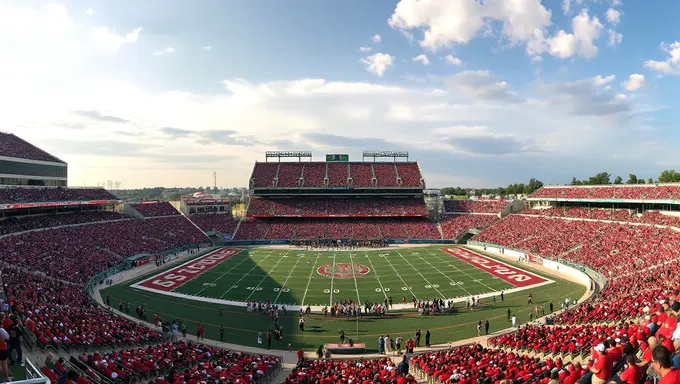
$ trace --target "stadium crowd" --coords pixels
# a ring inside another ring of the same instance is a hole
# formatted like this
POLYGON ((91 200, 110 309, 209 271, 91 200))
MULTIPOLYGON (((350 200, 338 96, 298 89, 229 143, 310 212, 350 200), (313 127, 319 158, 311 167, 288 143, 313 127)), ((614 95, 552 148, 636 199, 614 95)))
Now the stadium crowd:
POLYGON ((389 384, 393 383, 402 384, 416 383, 416 381, 408 372, 408 365, 396 364, 390 358, 380 358, 382 359, 350 360, 304 360, 300 362, 283 382, 284 384, 311 383, 327 384, 340 383, 371 384, 369 383, 389 384))
POLYGON ((17 217, 10 217, 0 220, 0 235, 38 229, 50 228, 62 226, 95 222, 126 219, 127 217, 116 212, 104 211, 84 211, 80 212, 72 212, 57 214, 40 215, 17 217))
POLYGON ((144 203, 132 204, 130 206, 145 217, 158 217, 167 216, 180 215, 179 211, 178 211, 168 202, 160 202, 146 203, 142 202, 144 203))
POLYGON ((305 215, 318 216, 330 215, 339 216, 384 216, 417 215, 426 216, 428 212, 422 199, 412 198, 356 199, 316 198, 283 198, 275 199, 251 198, 248 210, 248 215, 295 216, 305 215))
POLYGON ((620 199, 643 200, 680 200, 680 185, 676 184, 672 185, 638 185, 630 186, 626 185, 614 186, 586 186, 544 187, 539 189, 529 196, 531 198, 552 198, 575 199, 620 199))
POLYGON ((443 200, 446 213, 491 213, 498 214, 511 202, 502 200, 471 200, 451 199, 443 200))
POLYGON ((0 204, 24 203, 35 202, 51 202, 74 201, 111 200, 119 200, 106 190, 102 188, 42 188, 38 187, 28 188, 6 188, 0 188, 0 204))

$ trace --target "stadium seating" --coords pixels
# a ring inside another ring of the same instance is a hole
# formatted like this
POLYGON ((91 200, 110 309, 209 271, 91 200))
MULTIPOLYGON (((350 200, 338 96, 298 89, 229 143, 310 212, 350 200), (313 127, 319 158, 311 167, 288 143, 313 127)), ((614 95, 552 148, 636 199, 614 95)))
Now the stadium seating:
MULTIPOLYGON (((364 360, 306 360, 296 366, 283 383, 287 384, 327 382, 338 383, 355 383, 359 384, 368 383, 397 383, 397 379, 400 375, 397 372, 397 365, 388 358, 364 360)), ((416 383, 415 379, 409 375, 403 383, 416 383)))
POLYGON ((454 215, 446 216, 440 223, 443 239, 456 239, 464 232, 470 229, 477 229, 481 230, 486 228, 499 219, 494 215, 480 215, 468 214, 466 215, 454 215))
POLYGON ((15 187, 2 187, 0 190, 0 204, 17 203, 46 202, 75 201, 112 200, 119 200, 113 195, 102 188, 61 188, 57 187, 53 188, 15 187))
MULTIPOLYGON (((494 349, 487 349, 478 344, 474 344, 453 349, 424 353, 411 358, 411 363, 414 367, 436 383, 463 382, 476 383, 474 382, 489 383, 504 380, 513 380, 517 383, 527 383, 556 368, 562 368, 562 363, 560 359, 547 359, 543 360, 525 355, 494 349)), ((583 371, 577 374, 582 375, 583 371)))
POLYGON ((373 163, 373 167, 378 187, 395 187, 399 186, 397 178, 396 167, 395 163, 373 163))
POLYGON ((510 203, 508 201, 498 200, 470 200, 448 199, 444 201, 445 211, 448 213, 498 213, 510 203))
POLYGON ((274 186, 274 179, 278 172, 279 167, 279 163, 266 163, 257 162, 254 167, 253 172, 251 179, 253 189, 254 188, 270 188, 274 186))
POLYGON ((42 215, 19 217, 10 217, 0 221, 0 235, 2 235, 30 230, 85 223, 102 221, 117 220, 128 218, 128 217, 115 212, 103 211, 85 211, 83 212, 75 212, 51 215, 42 215))
POLYGON ((627 185, 613 186, 589 186, 567 187, 544 187, 534 192, 529 198, 554 198, 577 199, 621 199, 644 200, 680 200, 680 184, 669 184, 667 185, 637 185, 631 186, 627 185))
POLYGON ((281 363, 278 358, 269 356, 244 354, 205 345, 181 342, 177 343, 165 343, 145 348, 124 349, 120 351, 108 353, 104 355, 98 353, 88 354, 83 353, 79 357, 80 362, 89 366, 108 378, 121 378, 128 381, 129 371, 141 379, 152 379, 160 373, 164 375, 168 374, 171 367, 175 367, 174 380, 169 383, 180 382, 194 383, 219 381, 228 382, 237 382, 248 383, 267 378, 281 367, 281 363))
POLYGON ((186 244, 192 244, 209 241, 207 237, 185 218, 181 216, 141 220, 128 220, 98 223, 80 226, 51 229, 47 231, 34 231, 0 239, 0 259, 11 264, 42 272, 48 275, 77 283, 83 283, 95 274, 121 262, 122 258, 144 253, 154 253, 179 247, 186 244))
POLYGON ((6 133, 0 132, 0 156, 10 157, 52 162, 62 162, 62 161, 37 147, 10 133, 6 133))
POLYGON ((422 181, 423 179, 418 164, 414 162, 413 163, 409 162, 410 163, 396 163, 397 171, 400 178, 402 182, 401 186, 404 187, 423 188, 424 186, 422 181))
POLYGON ((278 182, 277 187, 282 188, 295 188, 300 187, 300 180, 302 176, 303 163, 280 163, 278 174, 278 182))
POLYGON ((234 232, 239 222, 229 214, 211 213, 206 213, 204 214, 195 214, 189 217, 191 221, 204 231, 216 231, 226 235, 233 235, 234 232))
POLYGON ((156 203, 145 203, 131 204, 132 207, 145 217, 158 217, 165 216, 180 215, 179 211, 178 211, 168 202, 158 202, 156 203))
POLYGON ((351 199, 335 198, 278 198, 272 199, 252 198, 247 215, 252 216, 264 215, 279 216, 293 216, 306 215, 317 216, 321 215, 342 216, 401 216, 405 215, 418 216, 426 216, 428 212, 422 198, 355 198, 351 199))
POLYGON ((326 177, 326 163, 321 163, 312 162, 308 163, 304 163, 303 174, 304 182, 303 187, 311 187, 316 188, 325 186, 324 182, 326 177))
POLYGON ((352 187, 374 187, 373 181, 374 177, 373 168, 371 163, 363 163, 354 162, 350 163, 349 162, 350 176, 352 179, 352 187))
POLYGON ((349 167, 348 163, 327 163, 328 180, 328 187, 348 187, 349 167))

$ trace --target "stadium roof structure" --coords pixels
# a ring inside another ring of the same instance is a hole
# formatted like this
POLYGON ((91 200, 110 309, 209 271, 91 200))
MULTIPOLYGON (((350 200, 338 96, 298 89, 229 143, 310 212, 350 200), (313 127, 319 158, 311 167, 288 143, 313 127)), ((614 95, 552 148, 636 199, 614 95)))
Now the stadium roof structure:
POLYGON ((11 133, 0 132, 0 157, 16 158, 39 161, 53 162, 65 164, 66 162, 56 157, 11 133))

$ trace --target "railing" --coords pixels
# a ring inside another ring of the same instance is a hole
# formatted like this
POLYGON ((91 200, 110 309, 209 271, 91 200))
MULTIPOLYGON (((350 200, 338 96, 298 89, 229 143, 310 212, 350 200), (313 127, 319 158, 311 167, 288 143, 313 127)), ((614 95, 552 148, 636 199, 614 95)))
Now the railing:
POLYGON ((25 357, 26 378, 27 379, 23 380, 14 381, 14 383, 29 384, 50 384, 50 379, 44 376, 40 370, 32 363, 30 359, 26 358, 25 357))

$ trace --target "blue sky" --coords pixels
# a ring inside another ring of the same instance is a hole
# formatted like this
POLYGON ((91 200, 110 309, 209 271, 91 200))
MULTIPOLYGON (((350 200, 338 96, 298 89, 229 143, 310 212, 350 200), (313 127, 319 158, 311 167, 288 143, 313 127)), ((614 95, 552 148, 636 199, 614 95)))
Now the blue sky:
POLYGON ((497 186, 537 177, 547 183, 563 183, 604 171, 625 177, 631 172, 647 179, 678 163, 677 94, 680 63, 680 32, 676 25, 680 1, 559 0, 555 1, 521 0, 428 0, 320 2, 316 1, 114 1, 77 0, 58 2, 0 1, 0 47, 9 59, 0 63, 0 100, 9 112, 0 115, 1 128, 35 142, 69 162, 71 185, 94 185, 108 179, 120 180, 123 187, 209 185, 215 170, 222 186, 245 186, 254 161, 263 159, 264 150, 310 149, 320 161, 325 153, 349 153, 355 160, 362 149, 407 150, 420 161, 429 186, 497 186))

